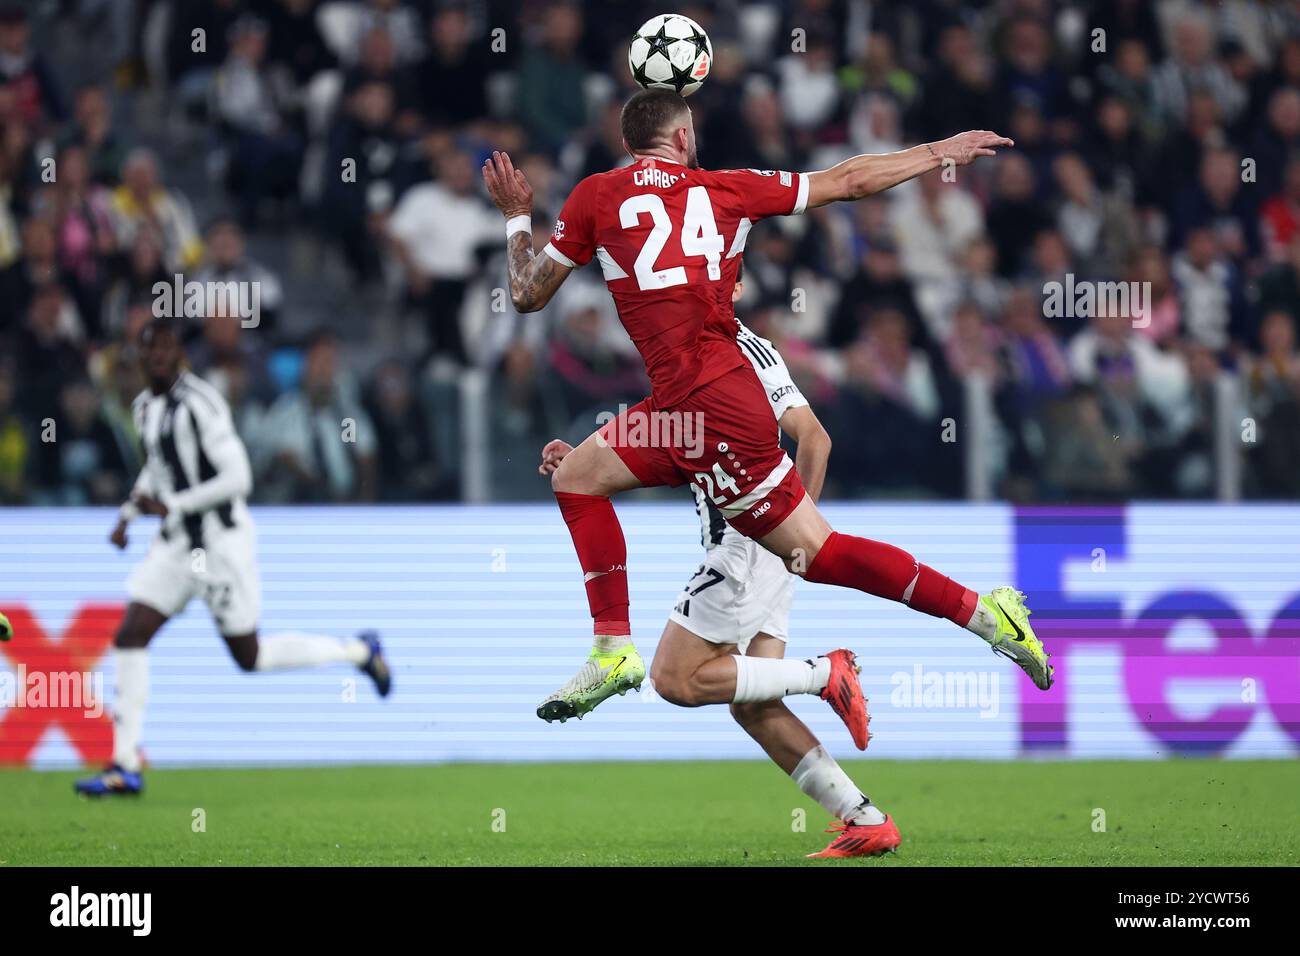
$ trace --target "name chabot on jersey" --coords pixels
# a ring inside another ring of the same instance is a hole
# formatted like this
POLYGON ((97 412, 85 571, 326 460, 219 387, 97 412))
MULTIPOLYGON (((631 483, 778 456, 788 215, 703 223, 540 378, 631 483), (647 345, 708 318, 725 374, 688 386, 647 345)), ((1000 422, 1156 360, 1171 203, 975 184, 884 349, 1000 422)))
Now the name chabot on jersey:
POLYGON ((639 169, 634 172, 634 186, 654 186, 660 188, 669 188, 682 177, 667 172, 656 167, 647 167, 639 169))

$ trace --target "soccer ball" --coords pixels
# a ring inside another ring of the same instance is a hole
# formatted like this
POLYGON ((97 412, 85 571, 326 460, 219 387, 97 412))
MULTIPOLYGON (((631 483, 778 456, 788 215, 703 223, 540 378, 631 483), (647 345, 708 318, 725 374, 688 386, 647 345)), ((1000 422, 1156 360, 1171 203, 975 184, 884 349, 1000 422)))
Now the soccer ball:
POLYGON ((707 34, 694 20, 679 14, 662 14, 649 19, 636 31, 630 45, 628 58, 633 78, 641 87, 673 90, 687 97, 699 88, 708 75, 712 60, 712 47, 707 34))

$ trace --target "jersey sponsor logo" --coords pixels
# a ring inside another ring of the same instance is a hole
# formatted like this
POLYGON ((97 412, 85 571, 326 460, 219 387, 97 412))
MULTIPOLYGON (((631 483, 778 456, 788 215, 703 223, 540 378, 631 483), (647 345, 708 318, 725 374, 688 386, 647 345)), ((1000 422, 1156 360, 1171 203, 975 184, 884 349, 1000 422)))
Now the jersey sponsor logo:
POLYGON ((763 503, 760 507, 751 512, 751 517, 756 519, 759 518, 768 512, 772 506, 772 502, 769 500, 763 503))
POLYGON ((553 231, 552 237, 556 240, 563 240, 566 225, 563 219, 557 219, 553 231))
POLYGON ((777 402, 786 395, 793 394, 797 394, 799 390, 796 385, 790 384, 777 389, 770 393, 770 401, 777 402))

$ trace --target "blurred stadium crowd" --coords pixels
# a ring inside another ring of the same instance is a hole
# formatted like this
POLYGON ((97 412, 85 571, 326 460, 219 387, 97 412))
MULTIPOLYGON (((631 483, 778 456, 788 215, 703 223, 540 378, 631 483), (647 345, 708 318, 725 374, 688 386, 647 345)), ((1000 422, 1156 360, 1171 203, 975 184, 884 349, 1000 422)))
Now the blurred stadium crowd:
MULTIPOLYGON (((631 31, 660 7, 616 0, 585 4, 520 0, 48 0, 0 8, 0 503, 116 503, 140 463, 128 405, 141 386, 133 337, 154 310, 156 281, 256 281, 262 309, 255 329, 220 308, 187 319, 191 363, 229 396, 255 467, 257 501, 521 498, 547 493, 533 474, 535 449, 548 437, 581 438, 600 413, 641 398, 647 383, 596 272, 584 269, 541 314, 516 316, 504 292, 503 220, 487 202, 476 169, 490 148, 507 148, 535 187, 537 247, 574 181, 623 162, 617 114, 632 87, 624 56, 631 31), (478 454, 487 491, 466 489, 463 464, 478 454), (485 414, 465 415, 466 381, 479 381, 485 414)), ((945 181, 938 172, 879 197, 756 226, 748 240, 742 319, 778 344, 834 438, 828 496, 958 497, 971 493, 970 443, 990 493, 1021 502, 1214 496, 1225 453, 1215 431, 1225 420, 1236 429, 1245 496, 1300 497, 1300 4, 1291 0, 968 0, 717 2, 676 6, 708 29, 716 54, 710 79, 692 101, 703 166, 805 170, 974 128, 997 129, 1018 145, 945 181), (1070 318, 1047 314, 1045 289, 1070 280, 1150 283, 1139 307, 1070 318)))

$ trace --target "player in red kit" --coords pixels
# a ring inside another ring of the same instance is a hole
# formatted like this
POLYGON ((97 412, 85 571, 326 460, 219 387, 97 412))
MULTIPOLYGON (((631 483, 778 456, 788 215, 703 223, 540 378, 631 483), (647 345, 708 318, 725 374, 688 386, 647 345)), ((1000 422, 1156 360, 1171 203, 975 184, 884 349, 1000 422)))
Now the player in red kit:
MULTIPOLYGON (((584 572, 596 640, 580 678, 538 710, 545 719, 582 715, 612 694, 639 685, 645 668, 630 639, 626 545, 610 496, 641 486, 696 484, 734 529, 759 542, 807 580, 855 588, 956 622, 1017 663, 1042 690, 1053 681, 1048 656, 1030 626, 1022 594, 1006 586, 982 597, 889 544, 834 531, 809 496, 779 440, 771 409, 752 364, 741 354, 730 299, 749 229, 761 219, 871 195, 946 164, 964 166, 1013 142, 989 131, 972 131, 891 154, 855 156, 826 170, 810 173, 750 170, 707 171, 698 167, 691 112, 682 98, 671 91, 645 90, 631 97, 622 112, 622 133, 632 164, 578 182, 559 215, 551 241, 536 255, 531 240, 532 190, 505 153, 494 153, 482 169, 488 192, 505 217, 512 302, 521 313, 542 309, 571 271, 597 259, 626 329, 646 362, 652 394, 593 434, 563 459, 551 483, 584 572)), ((865 711, 851 653, 839 652, 809 661, 708 655, 693 674, 699 703, 773 700, 796 693, 821 693, 845 721, 860 748, 866 747, 865 711)))

